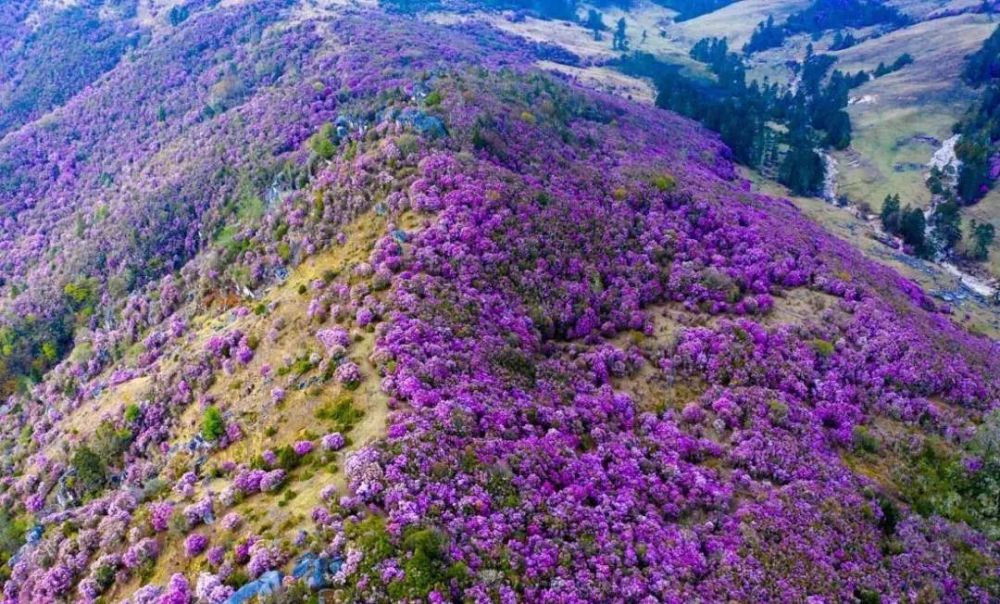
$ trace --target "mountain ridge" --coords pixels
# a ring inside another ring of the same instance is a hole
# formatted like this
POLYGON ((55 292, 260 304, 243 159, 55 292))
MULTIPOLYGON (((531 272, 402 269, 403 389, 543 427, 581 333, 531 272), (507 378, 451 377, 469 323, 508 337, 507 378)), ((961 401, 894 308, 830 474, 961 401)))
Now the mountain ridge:
MULTIPOLYGON (((999 590, 996 511, 989 504, 998 396, 997 342, 957 326, 945 306, 808 220, 789 202, 752 191, 719 139, 681 116, 581 88, 531 66, 544 49, 475 24, 448 28, 366 9, 307 23, 285 23, 294 4, 267 2, 195 13, 49 118, 0 141, 0 154, 19 162, 6 176, 28 173, 53 191, 40 204, 18 204, 37 185, 5 188, 5 292, 25 284, 3 326, 19 321, 43 334, 36 349, 43 363, 10 384, 1 412, 5 534, 28 532, 3 551, 11 557, 4 601, 222 602, 313 555, 330 562, 324 601, 992 600, 999 590), (120 127, 95 130, 80 146, 100 151, 99 165, 55 151, 89 116, 132 102, 120 127), (45 331, 26 316, 58 305, 71 337, 47 360, 45 331), (162 90, 151 93, 142 61, 162 60, 162 90), (177 58, 202 66, 200 73, 169 69, 177 58)), ((310 588, 291 580, 275 597, 306 602, 310 588)))

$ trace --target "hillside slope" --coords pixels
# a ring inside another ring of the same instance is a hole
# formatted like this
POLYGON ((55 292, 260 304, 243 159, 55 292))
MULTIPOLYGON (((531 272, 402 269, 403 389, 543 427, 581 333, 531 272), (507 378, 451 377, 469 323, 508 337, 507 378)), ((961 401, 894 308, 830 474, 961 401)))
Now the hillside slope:
POLYGON ((371 10, 313 15, 296 2, 261 1, 206 8, 148 43, 66 103, 0 139, 0 208, 3 212, 0 373, 7 397, 1 407, 0 548, 8 558, 4 602, 226 602, 234 592, 279 584, 283 600, 354 601, 994 601, 1000 597, 996 471, 1000 468, 1000 365, 997 342, 964 331, 915 284, 864 258, 780 199, 753 193, 716 137, 679 116, 578 87, 533 66, 552 50, 471 22, 445 27, 371 10))
MULTIPOLYGON (((642 103, 657 103, 695 118, 722 134, 740 162, 787 187, 833 230, 848 220, 850 231, 883 243, 868 256, 889 261, 967 315, 977 328, 1000 334, 1000 315, 993 306, 998 294, 1000 239, 987 240, 989 225, 996 223, 995 195, 986 195, 980 204, 962 211, 954 226, 957 234, 940 241, 934 234, 951 230, 934 226, 937 219, 948 222, 951 211, 937 212, 948 196, 932 192, 932 164, 949 154, 955 130, 984 95, 961 77, 967 59, 995 31, 998 3, 963 0, 840 0, 832 4, 810 0, 718 2, 549 2, 530 6, 511 0, 447 1, 430 7, 422 18, 437 23, 483 23, 517 37, 555 47, 536 65, 580 84, 642 103), (887 196, 899 196, 901 207, 926 213, 924 243, 903 240, 895 225, 886 230, 877 217, 887 196), (806 72, 823 66, 817 87, 811 75, 803 99, 795 96, 806 72), (705 53, 715 39, 725 38, 730 54, 711 58, 705 53), (787 123, 804 110, 811 114, 811 129, 787 123), (824 200, 849 209, 842 217, 819 206, 824 200), (721 68, 740 75, 734 79, 715 73, 721 68), (692 15, 680 16, 675 7, 691 7, 692 15), (720 109, 720 98, 736 103, 720 109), (914 261, 915 254, 930 262, 914 261)), ((971 181, 984 179, 987 190, 993 175, 984 159, 963 163, 961 159, 975 157, 980 134, 967 136, 950 168, 962 173, 961 205, 973 204, 985 190, 971 181)), ((384 0, 383 4, 420 15, 423 4, 384 0)), ((863 238, 859 248, 870 249, 863 238)))

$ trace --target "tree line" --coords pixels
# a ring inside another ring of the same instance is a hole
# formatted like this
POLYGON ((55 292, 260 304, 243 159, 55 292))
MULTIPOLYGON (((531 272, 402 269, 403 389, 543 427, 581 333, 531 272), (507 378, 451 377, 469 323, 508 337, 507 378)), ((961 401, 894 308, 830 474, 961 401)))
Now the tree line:
POLYGON ((714 76, 714 80, 683 74, 678 67, 664 63, 645 53, 634 53, 621 60, 619 66, 624 72, 652 78, 658 86, 657 105, 695 119, 718 133, 740 163, 770 173, 797 194, 814 194, 821 190, 825 172, 823 162, 816 148, 845 149, 851 142, 851 121, 845 110, 850 89, 868 80, 867 74, 846 74, 836 70, 826 78, 835 60, 832 56, 813 53, 810 45, 804 62, 795 66, 801 75, 801 83, 795 90, 767 81, 748 81, 743 57, 731 51, 725 38, 706 38, 696 43, 690 52, 692 58, 705 64, 714 76))
MULTIPOLYGON (((950 255, 956 252, 959 243, 965 238, 961 224, 960 207, 953 197, 947 198, 936 206, 930 217, 929 222, 922 209, 901 204, 900 195, 896 194, 885 197, 880 214, 880 220, 885 231, 901 237, 908 253, 925 258, 932 258, 938 255, 950 255)), ((995 227, 990 223, 971 220, 963 257, 968 260, 980 262, 987 260, 989 256, 989 249, 995 239, 995 227)), ((942 174, 938 171, 932 173, 929 183, 933 183, 942 174)))
MULTIPOLYGON (((810 34, 816 39, 826 31, 868 27, 876 25, 883 25, 893 29, 905 26, 913 21, 894 7, 872 0, 815 0, 810 6, 789 16, 783 24, 776 23, 772 15, 758 24, 750 39, 743 48, 744 53, 748 54, 782 46, 788 36, 805 33, 810 34)), ((845 48, 857 42, 853 37, 847 38, 842 36, 838 42, 835 38, 834 50, 845 48)))
POLYGON ((979 99, 968 109, 964 117, 955 126, 954 131, 962 136, 956 147, 957 158, 962 162, 958 176, 957 195, 964 204, 974 204, 989 191, 997 175, 996 160, 1000 138, 1000 63, 1000 28, 999 26, 978 51, 968 57, 962 75, 964 81, 972 87, 982 89, 979 99))

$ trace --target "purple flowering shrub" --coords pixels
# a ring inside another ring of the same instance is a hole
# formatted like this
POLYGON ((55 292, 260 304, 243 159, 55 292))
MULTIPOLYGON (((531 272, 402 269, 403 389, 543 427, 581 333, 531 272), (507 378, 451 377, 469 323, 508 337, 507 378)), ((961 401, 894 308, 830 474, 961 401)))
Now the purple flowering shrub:
MULTIPOLYGON (((462 83, 480 102, 475 111, 449 113, 454 134, 477 158, 461 161, 447 151, 426 156, 409 191, 412 205, 436 217, 410 240, 388 303, 389 322, 378 341, 379 351, 392 363, 382 384, 401 411, 391 416, 386 443, 354 454, 345 464, 355 496, 387 514, 384 526, 362 521, 348 535, 363 555, 347 582, 360 599, 387 592, 411 597, 612 600, 805 600, 818 593, 836 600, 874 593, 893 598, 924 589, 948 599, 990 600, 996 582, 975 580, 947 551, 974 551, 975 564, 995 569, 998 555, 983 539, 968 533, 909 555, 898 525, 885 521, 879 487, 846 466, 859 427, 883 417, 960 441, 969 421, 998 403, 994 344, 962 333, 909 283, 861 258, 777 200, 752 195, 734 180, 723 149, 685 132, 683 124, 540 85, 553 103, 596 103, 578 116, 526 123, 512 97, 530 95, 516 78, 462 83), (709 327, 681 328, 676 342, 643 350, 616 349, 605 342, 624 332, 655 333, 651 307, 674 305, 689 315, 726 316, 709 327), (768 319, 792 288, 808 288, 835 298, 835 308, 803 325, 770 325, 768 319), (686 385, 692 397, 659 407, 616 388, 645 368, 655 383, 686 385), (414 550, 428 555, 427 581, 422 585, 383 570, 393 566, 412 569, 414 550), (552 145, 556 123, 592 146, 552 145), (647 175, 675 174, 677 190, 659 190, 647 175), (478 85, 508 91, 506 106, 497 106, 478 85), (449 564, 470 569, 464 581, 447 581, 449 564), (569 345, 591 348, 571 360, 569 345)), ((893 508, 927 534, 935 520, 893 508)))
POLYGON ((336 451, 342 449, 346 443, 344 436, 338 432, 336 433, 332 433, 325 435, 321 438, 321 445, 324 450, 329 451, 336 451))
POLYGON ((915 285, 870 262, 808 221, 786 202, 749 192, 719 141, 679 117, 584 91, 532 71, 532 48, 474 25, 448 29, 371 13, 268 29, 281 18, 282 2, 259 2, 202 13, 69 101, 48 126, 29 124, 0 143, 0 231, 2 290, 32 286, 0 302, 1 330, 32 355, 51 339, 43 380, 24 393, 6 385, 0 432, 10 475, 0 479, 4 510, 39 521, 44 533, 13 560, 4 603, 128 597, 134 602, 226 601, 232 576, 282 569, 308 546, 341 558, 334 584, 349 601, 828 601, 885 600, 994 601, 1000 596, 995 508, 997 453, 995 427, 984 419, 1000 402, 998 345, 963 332, 915 285), (283 542, 255 529, 256 515, 230 509, 247 501, 266 510, 282 486, 302 478, 318 436, 266 444, 258 459, 199 462, 260 426, 210 421, 208 450, 186 436, 185 412, 194 402, 214 410, 217 380, 229 378, 268 404, 261 415, 299 403, 311 382, 347 389, 378 384, 389 409, 385 435, 356 449, 340 431, 318 438, 317 466, 342 454, 348 489, 324 483, 309 517, 317 534, 283 542), (303 286, 301 317, 272 319, 268 290, 311 254, 348 244, 344 225, 368 211, 382 219, 367 260, 303 286), (86 497, 72 497, 80 473, 64 453, 102 444, 100 437, 65 431, 64 418, 96 408, 103 392, 132 383, 149 384, 138 403, 102 412, 117 453, 86 497), (196 561, 162 585, 124 594, 113 590, 154 565, 170 541, 196 561), (296 330, 312 349, 273 372, 264 350, 296 330), (802 293, 831 300, 816 316, 790 322, 781 310, 802 293), (372 352, 353 347, 351 332, 376 341, 372 352), (218 467, 222 493, 208 489, 208 468, 218 467), (201 336, 204 314, 225 322, 201 336), (49 332, 63 323, 79 326, 74 334, 49 332), (81 352, 59 362, 72 342, 81 352))
POLYGON ((323 329, 316 332, 316 337, 326 349, 328 354, 332 354, 338 351, 345 351, 350 345, 350 337, 347 330, 340 328, 334 328, 332 329, 323 329))
POLYGON ((209 573, 201 573, 198 577, 196 585, 195 594, 199 601, 208 604, 221 604, 229 599, 234 592, 233 588, 222 583, 218 577, 209 573))
POLYGON ((134 570, 152 564, 157 558, 159 554, 159 544, 155 539, 149 538, 144 538, 128 548, 122 557, 122 563, 127 569, 134 570))
MULTIPOLYGON (((2 48, 5 84, 0 91, 0 104, 8 108, 0 119, 0 137, 21 125, 42 116, 50 109, 60 105, 116 65, 126 51, 142 43, 145 32, 133 21, 135 3, 123 2, 113 14, 101 16, 97 6, 83 5, 56 11, 50 14, 36 13, 41 22, 33 25, 29 44, 2 48)), ((32 2, 14 2, 14 23, 3 22, 5 27, 22 26, 27 15, 21 11, 32 6, 32 2)))
POLYGON ((169 528, 170 520, 174 512, 174 506, 169 502, 166 501, 162 502, 153 502, 149 506, 151 528, 156 532, 164 532, 169 528))
POLYGON ((336 367, 334 375, 337 382, 349 389, 353 389, 357 387, 362 380, 362 375, 360 369, 357 364, 351 361, 345 361, 336 367))
POLYGON ((193 533, 186 538, 184 542, 185 555, 190 558, 198 556, 205 551, 208 545, 208 539, 205 535, 197 533, 193 533))

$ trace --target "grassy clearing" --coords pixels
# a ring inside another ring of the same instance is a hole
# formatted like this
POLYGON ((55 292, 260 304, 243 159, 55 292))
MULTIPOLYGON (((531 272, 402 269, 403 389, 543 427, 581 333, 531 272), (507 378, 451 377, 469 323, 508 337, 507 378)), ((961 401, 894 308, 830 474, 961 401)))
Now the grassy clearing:
POLYGON ((646 309, 653 319, 654 329, 650 337, 639 331, 621 332, 610 342, 623 350, 637 348, 645 359, 637 371, 624 377, 616 378, 613 382, 615 388, 630 395, 643 410, 659 412, 668 408, 679 409, 702 394, 705 386, 683 380, 667 381, 654 360, 667 352, 675 343, 677 337, 687 325, 716 325, 719 317, 693 314, 677 304, 660 304, 646 309))
POLYGON ((946 11, 950 11, 971 9, 977 7, 982 4, 980 0, 888 0, 886 4, 896 7, 901 11, 917 19, 923 19, 946 11))
POLYGON ((936 149, 935 142, 951 137, 951 129, 975 97, 975 92, 961 84, 960 75, 965 55, 979 48, 995 27, 988 17, 970 14, 919 23, 835 53, 838 58, 837 68, 845 71, 872 70, 881 62, 888 64, 904 53, 912 55, 916 62, 899 71, 868 83, 854 90, 853 95, 862 101, 848 107, 855 130, 851 149, 834 154, 839 164, 839 192, 858 202, 866 202, 877 211, 886 195, 899 192, 905 203, 926 206, 931 196, 924 186, 925 166, 936 149))
MULTIPOLYGON (((635 372, 612 381, 616 389, 630 394, 642 409, 658 411, 669 408, 681 410, 684 405, 698 398, 705 391, 705 385, 699 382, 687 380, 665 380, 662 372, 657 366, 655 360, 670 352, 681 332, 688 328, 699 327, 717 328, 724 317, 690 312, 677 303, 658 304, 646 309, 653 321, 653 331, 650 335, 637 331, 622 332, 612 339, 611 343, 623 350, 637 348, 646 360, 635 372)), ((815 322, 822 311, 836 306, 840 300, 834 296, 804 288, 795 288, 776 296, 774 310, 760 319, 767 326, 785 325, 803 326, 815 322)))
MULTIPOLYGON (((253 359, 246 367, 238 366, 231 376, 220 371, 208 394, 215 399, 214 405, 239 422, 246 436, 227 449, 209 454, 204 467, 210 469, 225 461, 250 464, 267 448, 276 452, 301 439, 313 440, 317 449, 302 458, 279 491, 249 497, 217 516, 236 510, 246 518, 243 526, 230 534, 216 524, 196 530, 210 537, 211 545, 234 543, 252 532, 278 543, 292 541, 301 530, 311 527, 310 512, 320 501, 320 491, 331 484, 344 494, 347 486, 342 464, 347 454, 384 435, 388 410, 386 397, 379 391, 377 369, 370 360, 375 338, 373 331, 352 328, 347 320, 342 326, 351 330, 353 340, 347 355, 360 366, 364 380, 350 392, 332 380, 324 380, 322 368, 311 368, 301 375, 279 375, 277 370, 305 353, 322 351, 313 334, 321 326, 308 318, 307 311, 312 292, 309 284, 330 272, 345 273, 357 263, 366 260, 379 236, 386 231, 386 219, 369 212, 344 229, 348 242, 316 255, 296 267, 286 281, 269 289, 257 303, 274 304, 273 311, 233 319, 231 313, 214 308, 192 322, 192 333, 177 346, 178 358, 190 358, 200 353, 209 337, 223 329, 238 329, 260 341, 253 359), (323 453, 316 442, 321 435, 340 430, 347 439, 347 446, 337 453, 323 453), (281 403, 272 401, 271 390, 280 385, 287 394, 281 403), (261 378, 261 368, 266 362, 274 368, 272 378, 261 378), (285 323, 276 339, 267 339, 268 332, 278 323, 285 323), (299 293, 304 284, 307 294, 299 293)), ((203 556, 190 560, 183 555, 183 535, 169 532, 162 544, 163 551, 151 575, 141 582, 165 583, 175 572, 194 574, 207 564, 203 556)), ((178 449, 200 430, 203 409, 195 403, 185 410, 172 443, 179 451, 169 458, 167 474, 187 471, 192 457, 178 449)), ((117 401, 134 398, 131 392, 141 390, 146 381, 136 379, 108 392, 107 397, 117 401)), ((230 478, 215 478, 198 484, 194 500, 211 491, 218 494, 228 486, 230 478)), ((117 587, 113 596, 130 593, 141 584, 139 577, 117 587)), ((403 229, 414 229, 418 218, 405 214, 395 220, 403 229)))
MULTIPOLYGON (((1000 190, 995 188, 974 206, 967 207, 962 210, 963 230, 966 234, 970 232, 970 224, 973 219, 982 222, 991 222, 1000 229, 1000 190)), ((991 274, 1000 276, 1000 238, 997 239, 990 248, 990 256, 985 265, 991 274)))
MULTIPOLYGON (((955 289, 958 285, 956 278, 937 265, 914 258, 889 248, 870 237, 871 226, 844 210, 816 198, 794 197, 783 187, 749 170, 743 170, 744 176, 752 180, 755 190, 774 196, 789 199, 807 216, 821 225, 833 234, 845 240, 870 259, 890 267, 915 282, 928 291, 955 289)), ((994 338, 1000 337, 1000 316, 995 307, 970 300, 954 305, 953 319, 971 331, 984 334, 994 338)))
MULTIPOLYGON (((621 18, 625 18, 627 25, 626 33, 629 41, 629 47, 634 50, 651 53, 664 60, 684 65, 694 62, 688 57, 688 51, 695 41, 688 40, 678 31, 673 23, 675 12, 648 1, 642 0, 633 5, 627 12, 617 7, 610 6, 602 10, 604 21, 611 28, 621 18)), ((605 37, 605 42, 610 44, 610 31, 605 37)))
POLYGON ((758 23, 772 14, 777 22, 782 22, 790 15, 810 5, 812 0, 741 0, 714 12, 671 26, 668 30, 668 35, 677 35, 691 45, 703 37, 727 37, 732 48, 739 49, 749 40, 758 23))
MULTIPOLYGON (((469 14, 437 13, 428 14, 425 18, 433 22, 444 24, 451 24, 469 21, 482 21, 503 32, 534 42, 554 44, 570 51, 582 58, 593 59, 608 59, 616 57, 619 53, 611 48, 611 35, 606 35, 602 41, 595 41, 591 32, 579 24, 555 20, 545 20, 529 17, 517 22, 509 21, 504 15, 484 12, 478 12, 469 14)), ((610 20, 606 18, 605 22, 611 25, 610 20)))
POLYGON ((653 105, 656 97, 656 90, 651 83, 641 79, 625 75, 611 68, 591 66, 583 68, 564 65, 549 61, 539 61, 538 66, 544 70, 564 75, 586 87, 621 96, 642 104, 653 105))
POLYGON ((832 154, 838 163, 838 194, 845 195, 857 203, 866 203, 877 213, 886 195, 898 193, 905 203, 922 207, 929 205, 932 196, 925 185, 926 165, 937 148, 933 141, 942 141, 950 136, 951 126, 963 110, 961 102, 943 106, 930 102, 924 108, 882 102, 883 96, 866 86, 864 94, 872 94, 880 100, 870 105, 855 105, 849 109, 855 129, 851 148, 832 154))
POLYGON ((823 292, 811 290, 803 287, 799 287, 784 292, 774 298, 774 307, 772 312, 765 316, 762 322, 766 325, 788 325, 803 326, 816 321, 823 311, 837 307, 841 299, 823 292))

